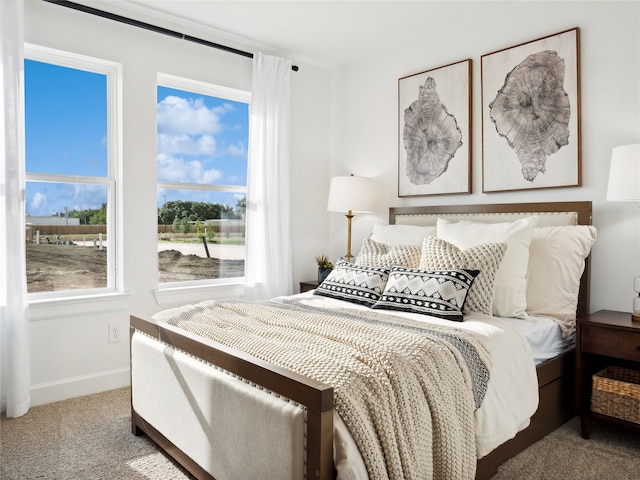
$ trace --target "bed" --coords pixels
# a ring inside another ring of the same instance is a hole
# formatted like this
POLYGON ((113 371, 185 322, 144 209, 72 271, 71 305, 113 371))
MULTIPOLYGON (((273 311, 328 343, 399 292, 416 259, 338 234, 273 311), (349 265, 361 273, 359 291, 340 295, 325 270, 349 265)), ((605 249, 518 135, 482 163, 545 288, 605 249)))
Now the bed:
MULTIPOLYGON (((146 434, 197 478, 368 478, 373 455, 366 443, 368 429, 359 430, 349 414, 340 415, 349 403, 331 378, 341 376, 335 371, 325 372, 321 363, 300 369, 295 356, 291 368, 285 368, 286 361, 270 362, 238 349, 228 339, 220 342, 202 335, 199 326, 189 332, 185 326, 207 306, 183 306, 150 317, 130 316, 132 407, 132 430, 135 435, 146 434), (183 315, 190 321, 179 325, 172 320, 183 315)), ((435 431, 474 430, 474 444, 461 440, 466 460, 449 468, 460 468, 458 478, 490 479, 499 465, 566 422, 573 416, 573 360, 572 333, 575 317, 588 314, 590 265, 589 253, 596 235, 591 223, 591 202, 561 202, 555 203, 495 204, 390 208, 388 225, 383 225, 366 240, 355 262, 370 272, 381 258, 376 248, 395 250, 389 235, 409 239, 408 231, 417 232, 418 264, 406 268, 422 267, 432 273, 428 262, 441 261, 440 248, 469 252, 478 246, 464 246, 465 241, 480 241, 487 230, 529 231, 525 244, 531 253, 525 264, 532 285, 534 276, 529 263, 537 251, 534 268, 548 275, 547 264, 562 259, 562 265, 552 265, 550 271, 568 285, 573 283, 569 314, 544 311, 567 292, 547 291, 544 279, 537 278, 537 286, 545 296, 529 316, 506 302, 502 307, 518 318, 465 311, 463 326, 477 325, 493 340, 479 339, 480 346, 472 350, 480 358, 496 336, 492 332, 505 324, 506 344, 523 344, 516 349, 527 353, 520 376, 532 381, 512 389, 526 392, 519 416, 510 423, 491 411, 501 408, 477 398, 478 368, 469 368, 463 382, 476 401, 473 426, 466 419, 443 427, 441 419, 451 417, 446 410, 439 414, 437 404, 445 403, 429 398, 433 429, 428 443, 443 444, 451 439, 435 431), (527 328, 555 316, 551 322, 562 343, 560 347, 544 345, 535 361, 527 328), (571 249, 558 255, 558 234, 573 231, 586 225, 575 242, 560 241, 562 247, 571 249), (575 265, 569 268, 565 258, 575 258, 575 265), (472 455, 473 466, 470 470, 468 456, 472 455), (483 443, 483 436, 494 438, 483 443)), ((402 325, 403 332, 423 329, 419 313, 399 308, 391 316, 384 305, 378 311, 360 304, 342 308, 343 300, 326 287, 323 294, 317 291, 276 300, 280 308, 310 312, 328 322, 360 321, 358 311, 371 324, 389 320, 402 325), (324 310, 332 303, 339 305, 338 312, 324 310)), ((496 385, 511 361, 490 362, 492 378, 481 394, 486 398, 500 398, 496 385)), ((447 314, 419 333, 437 343, 450 336, 447 314)), ((513 263, 518 246, 512 241, 519 233, 508 242, 494 242, 503 254, 511 248, 513 263)), ((419 448, 410 439, 400 446, 408 451, 419 448)), ((463 340, 473 344, 476 332, 466 332, 463 340)), ((394 277, 406 279, 406 273, 399 266, 394 277)), ((454 353, 460 364, 470 365, 470 361, 454 353)), ((505 353, 488 352, 494 360, 505 353)), ((472 278, 471 289, 481 285, 472 278)), ((412 416, 414 402, 405 415, 412 416)), ((443 463, 436 455, 429 461, 443 463)), ((255 335, 269 337, 261 329, 255 335)), ((483 302, 476 292, 473 300, 483 302)), ((408 251, 398 244, 403 256, 408 251)))

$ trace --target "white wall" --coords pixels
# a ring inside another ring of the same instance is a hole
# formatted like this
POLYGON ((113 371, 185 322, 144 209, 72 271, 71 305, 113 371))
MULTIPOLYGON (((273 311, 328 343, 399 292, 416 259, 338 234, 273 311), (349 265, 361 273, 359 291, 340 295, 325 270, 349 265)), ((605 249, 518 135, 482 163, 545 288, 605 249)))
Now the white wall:
MULTIPOLYGON (((120 234, 124 242, 124 282, 126 294, 109 300, 40 303, 31 305, 30 340, 31 353, 32 399, 34 405, 126 385, 129 381, 128 321, 131 313, 150 314, 172 304, 158 305, 154 295, 157 285, 156 208, 156 74, 162 72, 239 89, 251 90, 251 59, 176 39, 36 0, 26 0, 25 5, 25 42, 119 62, 123 65, 124 121, 123 145, 124 169, 123 227, 120 234), (107 324, 119 325, 126 338, 122 343, 108 344, 107 324)), ((291 151, 293 260, 295 285, 316 275, 315 255, 328 249, 328 216, 326 212, 326 193, 328 182, 328 160, 329 72, 296 61, 301 70, 292 73, 291 151)), ((211 291, 206 291, 198 295, 181 295, 174 298, 174 302, 200 300, 211 291)), ((219 294, 236 293, 236 289, 226 289, 219 294)), ((207 39, 225 44, 219 39, 207 39)))
MULTIPOLYGON (((292 115, 291 174, 294 283, 316 277, 313 257, 321 252, 337 257, 346 251, 346 221, 342 215, 326 212, 329 176, 351 173, 375 177, 380 183, 380 206, 377 214, 354 217, 354 253, 375 220, 386 220, 388 206, 435 204, 499 203, 568 200, 592 200, 599 238, 593 252, 591 310, 605 308, 630 310, 632 278, 640 273, 640 213, 636 205, 604 203, 611 147, 640 141, 640 86, 639 2, 470 2, 460 5, 465 14, 452 29, 425 21, 425 28, 412 43, 398 51, 372 52, 372 58, 331 72, 298 62, 301 68, 292 78, 292 115), (510 193, 482 194, 481 176, 480 55, 570 28, 581 27, 583 187, 510 193), (397 198, 397 78, 467 58, 473 58, 473 195, 397 198)), ((124 278, 127 295, 109 301, 31 305, 30 335, 33 404, 40 404, 128 384, 128 343, 107 343, 107 324, 117 324, 126 332, 130 313, 149 314, 161 309, 153 294, 157 286, 155 221, 156 203, 155 170, 155 79, 158 71, 241 89, 250 89, 251 64, 248 59, 185 42, 35 0, 25 0, 25 41, 123 63, 124 73, 124 278)))
MULTIPOLYGON (((354 216, 352 248, 355 252, 375 221, 386 221, 388 206, 565 201, 588 200, 593 201, 593 222, 599 233, 592 257, 591 312, 601 309, 632 310, 632 278, 640 274, 640 211, 637 204, 605 202, 611 147, 640 142, 640 2, 564 2, 465 2, 459 6, 464 15, 452 29, 425 21, 425 28, 400 50, 375 53, 370 59, 341 68, 332 74, 331 175, 355 174, 374 177, 380 185, 381 207, 375 215, 354 216), (482 194, 482 136, 480 74, 481 55, 573 28, 580 27, 582 138, 582 187, 482 194), (397 193, 398 129, 397 84, 399 78, 466 59, 472 58, 472 169, 473 183, 472 194, 398 198, 397 193)), ((346 221, 341 215, 331 214, 331 256, 344 254, 346 242, 346 221)))

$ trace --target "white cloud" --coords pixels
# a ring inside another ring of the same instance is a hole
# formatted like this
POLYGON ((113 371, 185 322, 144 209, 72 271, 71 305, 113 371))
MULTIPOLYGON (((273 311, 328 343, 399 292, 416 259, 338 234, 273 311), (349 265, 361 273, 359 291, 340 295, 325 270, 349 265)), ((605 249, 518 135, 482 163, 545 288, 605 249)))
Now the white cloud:
POLYGON ((217 183, 217 181, 221 178, 223 174, 220 170, 212 169, 211 169, 204 171, 200 181, 196 183, 210 184, 217 183))
POLYGON ((68 207, 70 211, 75 210, 97 209, 101 208, 102 204, 107 202, 107 189, 104 185, 84 184, 73 184, 73 191, 70 198, 68 207))
MULTIPOLYGON (((158 126, 157 143, 157 155, 158 177, 159 181, 176 182, 203 183, 207 184, 216 183, 223 175, 222 171, 214 169, 207 169, 205 163, 199 159, 191 158, 204 156, 210 158, 218 153, 215 135, 222 133, 228 127, 223 124, 221 120, 225 113, 232 111, 234 107, 230 104, 209 108, 202 99, 185 99, 174 96, 168 96, 158 103, 157 110, 157 122, 158 126)), ((245 147, 241 144, 230 146, 228 151, 233 155, 245 155, 245 147)))
POLYGON ((157 139, 158 147, 158 152, 164 154, 204 155, 213 155, 216 150, 216 140, 210 135, 193 136, 185 134, 181 134, 159 133, 157 139))
POLYGON ((47 203, 47 199, 46 195, 40 192, 36 192, 29 203, 29 206, 27 211, 32 212, 39 212, 41 207, 47 203))
POLYGON ((168 96, 158 103, 157 112, 157 122, 159 132, 166 133, 175 133, 193 135, 212 134, 221 132, 223 128, 220 122, 220 117, 226 112, 233 108, 230 104, 226 104, 220 107, 208 108, 202 99, 185 99, 173 96, 168 96))
POLYGON ((210 184, 222 177, 222 172, 215 169, 206 169, 201 161, 197 160, 186 160, 182 158, 159 153, 157 157, 158 178, 160 181, 173 182, 180 182, 210 184))
POLYGON ((245 145, 241 143, 236 143, 238 144, 233 144, 229 145, 228 150, 229 154, 233 156, 242 156, 246 154, 246 150, 245 145))
POLYGON ((47 216, 53 214, 64 212, 66 207, 70 211, 76 210, 99 209, 103 203, 107 203, 107 189, 104 185, 86 184, 71 184, 59 183, 55 184, 41 183, 36 186, 33 184, 28 184, 28 191, 36 188, 38 190, 28 193, 29 197, 27 210, 28 214, 34 216, 47 216))

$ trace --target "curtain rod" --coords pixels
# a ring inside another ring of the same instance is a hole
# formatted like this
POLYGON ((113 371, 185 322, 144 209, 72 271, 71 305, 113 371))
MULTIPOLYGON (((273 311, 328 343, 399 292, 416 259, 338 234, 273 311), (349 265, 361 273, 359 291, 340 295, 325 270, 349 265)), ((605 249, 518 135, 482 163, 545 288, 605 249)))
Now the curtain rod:
MULTIPOLYGON (((126 17, 65 0, 42 0, 45 2, 62 6, 87 13, 151 31, 172 37, 181 39, 207 46, 245 57, 254 58, 254 54, 227 46, 205 40, 178 32, 153 25, 126 17)), ((298 66, 292 65, 291 70, 296 71, 300 70, 298 66)))

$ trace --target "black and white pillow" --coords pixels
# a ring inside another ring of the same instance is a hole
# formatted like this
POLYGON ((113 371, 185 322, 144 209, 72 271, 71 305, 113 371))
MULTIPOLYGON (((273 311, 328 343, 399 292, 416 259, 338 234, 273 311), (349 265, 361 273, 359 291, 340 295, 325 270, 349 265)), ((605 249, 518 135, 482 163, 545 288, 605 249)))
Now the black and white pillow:
POLYGON ((464 304, 475 278, 479 274, 479 270, 436 270, 426 271, 397 266, 393 266, 390 271, 388 281, 380 299, 371 308, 397 310, 425 314, 453 321, 462 321, 464 304))
POLYGON ((389 268, 379 267, 360 266, 344 261, 337 262, 334 268, 327 277, 315 290, 314 294, 338 299, 371 307, 377 302, 384 289, 388 278, 389 268))

